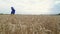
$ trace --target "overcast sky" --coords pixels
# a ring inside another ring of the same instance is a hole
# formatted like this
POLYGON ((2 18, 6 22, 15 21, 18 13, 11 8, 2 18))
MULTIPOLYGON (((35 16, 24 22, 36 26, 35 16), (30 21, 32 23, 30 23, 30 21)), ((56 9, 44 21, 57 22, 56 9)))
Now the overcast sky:
POLYGON ((15 9, 16 10, 16 14, 55 14, 60 13, 60 9, 59 11, 60 7, 60 0, 0 0, 0 13, 9 14, 11 13, 11 7, 12 5, 15 9))

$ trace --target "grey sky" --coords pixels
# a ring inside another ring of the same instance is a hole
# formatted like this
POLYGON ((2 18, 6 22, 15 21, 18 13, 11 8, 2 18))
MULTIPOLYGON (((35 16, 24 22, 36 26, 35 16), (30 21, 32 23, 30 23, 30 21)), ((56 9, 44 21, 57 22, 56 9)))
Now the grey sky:
POLYGON ((60 9, 59 11, 60 7, 60 0, 0 0, 0 13, 10 14, 11 10, 10 7, 13 6, 16 10, 16 14, 53 14, 60 13, 60 9))
POLYGON ((50 13, 56 13, 56 14, 60 13, 60 3, 55 4, 53 7, 52 7, 50 11, 53 11, 50 13))

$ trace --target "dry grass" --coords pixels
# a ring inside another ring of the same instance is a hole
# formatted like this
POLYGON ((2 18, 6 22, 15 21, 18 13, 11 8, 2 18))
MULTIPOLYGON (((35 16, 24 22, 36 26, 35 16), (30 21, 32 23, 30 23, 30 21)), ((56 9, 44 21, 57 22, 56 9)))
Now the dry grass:
POLYGON ((42 15, 0 15, 0 34, 60 34, 60 16, 52 16, 44 15, 46 16, 42 15))

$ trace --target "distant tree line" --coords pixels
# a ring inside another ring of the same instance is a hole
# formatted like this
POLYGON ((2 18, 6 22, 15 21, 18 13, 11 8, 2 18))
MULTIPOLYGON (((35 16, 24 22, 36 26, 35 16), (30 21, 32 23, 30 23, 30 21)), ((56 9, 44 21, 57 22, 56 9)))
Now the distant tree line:
POLYGON ((60 13, 58 14, 59 16, 60 14, 60 13))
POLYGON ((3 15, 3 13, 0 13, 0 15, 3 15))

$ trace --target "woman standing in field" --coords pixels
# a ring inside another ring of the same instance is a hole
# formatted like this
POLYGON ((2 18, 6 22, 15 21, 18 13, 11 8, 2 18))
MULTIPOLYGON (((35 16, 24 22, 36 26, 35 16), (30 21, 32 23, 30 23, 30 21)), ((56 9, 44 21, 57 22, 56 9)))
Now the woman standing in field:
POLYGON ((15 14, 15 9, 12 7, 11 6, 11 11, 12 9, 11 14, 15 14))

